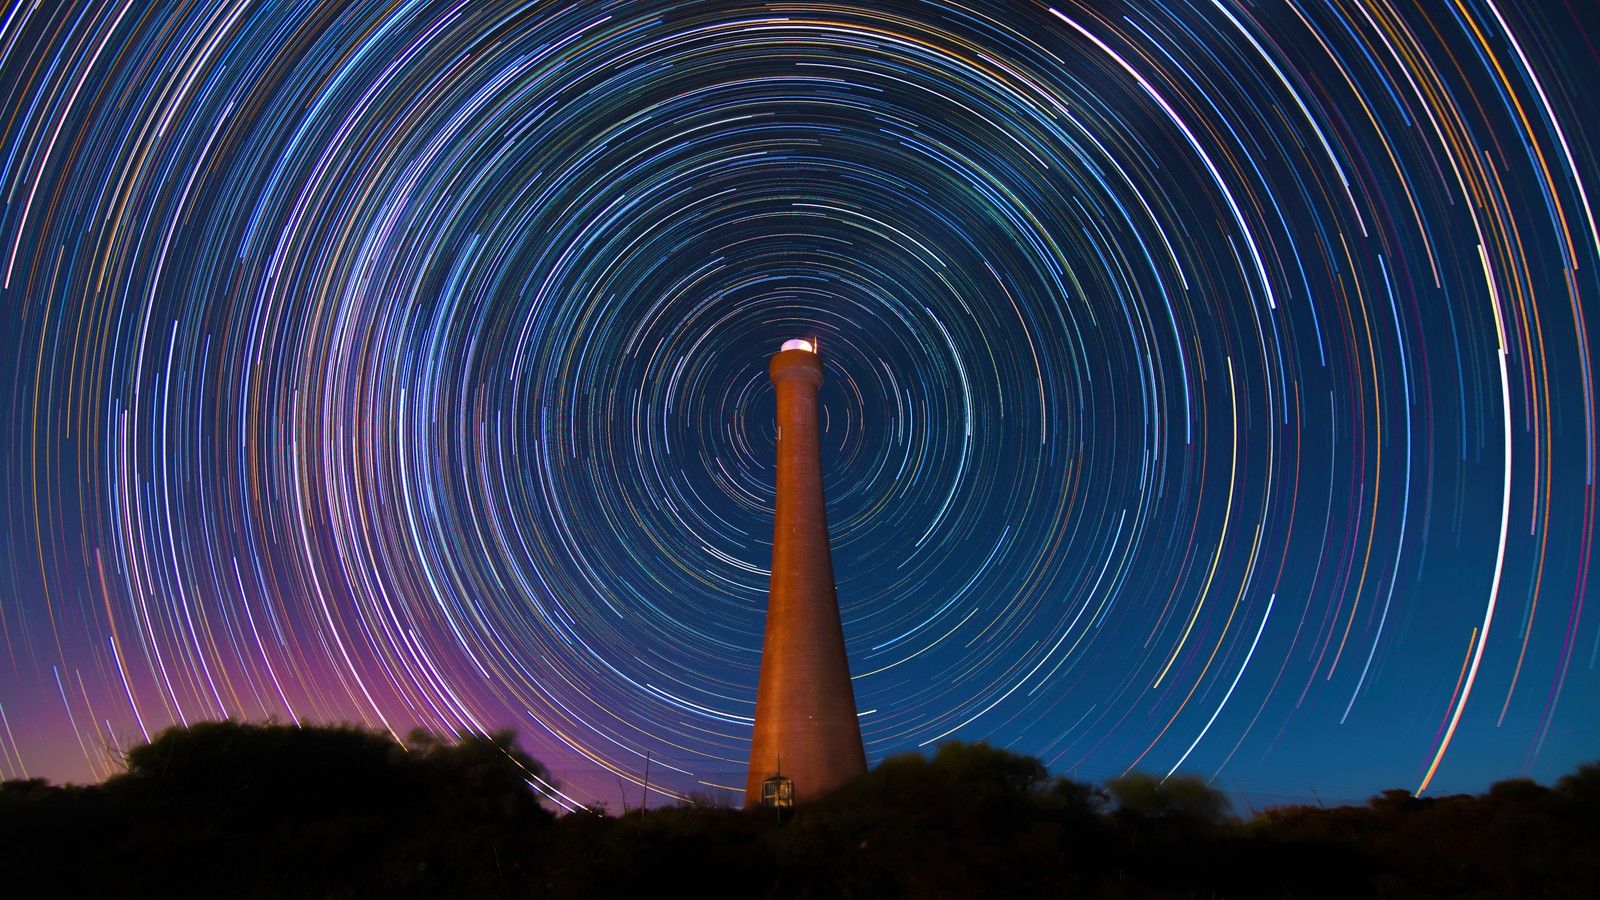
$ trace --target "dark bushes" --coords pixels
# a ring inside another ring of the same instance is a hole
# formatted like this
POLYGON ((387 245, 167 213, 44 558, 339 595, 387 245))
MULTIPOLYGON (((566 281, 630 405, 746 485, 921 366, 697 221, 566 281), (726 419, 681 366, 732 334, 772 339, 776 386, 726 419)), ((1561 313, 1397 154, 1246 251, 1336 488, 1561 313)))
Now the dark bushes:
POLYGON ((170 730, 127 755, 127 771, 97 786, 54 787, 36 779, 0 784, 0 856, 11 896, 204 897, 607 897, 689 893, 693 896, 785 898, 1579 896, 1600 879, 1600 765, 1585 765, 1550 789, 1522 778, 1498 783, 1484 795, 1418 799, 1402 791, 1384 792, 1364 807, 1272 809, 1244 824, 1233 819, 1225 799, 1196 778, 1157 779, 1136 773, 1112 780, 1105 791, 1050 775, 1037 760, 980 744, 947 744, 931 757, 898 755, 836 792, 800 805, 782 825, 769 812, 683 806, 614 818, 589 812, 552 817, 529 782, 548 783, 547 773, 504 732, 445 741, 416 732, 402 745, 388 736, 353 728, 301 728, 221 722, 170 730))

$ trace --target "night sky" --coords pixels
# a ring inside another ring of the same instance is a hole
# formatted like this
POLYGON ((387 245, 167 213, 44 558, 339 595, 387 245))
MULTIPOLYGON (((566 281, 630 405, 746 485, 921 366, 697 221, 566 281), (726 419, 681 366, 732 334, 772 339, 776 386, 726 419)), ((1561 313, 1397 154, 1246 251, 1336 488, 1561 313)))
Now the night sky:
POLYGON ((762 637, 774 503, 774 398, 766 363, 785 338, 817 338, 825 364, 823 458, 838 587, 868 758, 985 739, 1092 782, 1133 770, 1197 773, 1255 802, 1358 800, 1392 786, 1439 795, 1526 774, 1547 782, 1600 754, 1600 606, 1594 593, 1596 317, 1600 322, 1599 8, 1589 0, 1450 0, 826 4, 409 2, 11 2, 0 11, 0 651, 0 776, 88 781, 116 771, 116 753, 174 723, 229 717, 452 732, 510 727, 561 783, 558 803, 637 801, 648 755, 652 789, 732 798, 744 779, 762 637))

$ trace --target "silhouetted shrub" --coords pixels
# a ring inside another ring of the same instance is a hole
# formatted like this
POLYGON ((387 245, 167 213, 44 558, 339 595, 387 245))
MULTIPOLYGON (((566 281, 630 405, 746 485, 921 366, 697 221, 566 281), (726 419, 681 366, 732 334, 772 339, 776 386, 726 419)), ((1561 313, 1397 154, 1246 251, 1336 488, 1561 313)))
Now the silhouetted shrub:
POLYGON ((540 806, 539 795, 530 789, 530 782, 543 785, 553 783, 548 769, 517 747, 515 731, 505 729, 486 734, 462 734, 453 742, 443 741, 419 728, 407 737, 408 761, 429 788, 429 801, 434 814, 459 819, 498 819, 520 823, 550 819, 550 814, 540 806))
POLYGON ((402 746, 386 735, 353 728, 301 728, 221 722, 168 731, 128 754, 128 771, 100 785, 55 787, 38 779, 0 783, 0 858, 10 896, 217 897, 604 897, 684 891, 698 897, 1155 897, 1582 896, 1600 880, 1599 765, 1582 766, 1551 789, 1522 778, 1498 782, 1481 797, 1416 798, 1403 791, 1384 792, 1363 807, 1274 807, 1242 825, 1232 821, 1225 799, 1196 778, 1133 774, 1111 781, 1106 792, 1050 775, 1037 760, 980 744, 949 744, 930 756, 899 755, 831 794, 804 802, 782 826, 769 812, 680 805, 614 818, 585 811, 553 820, 528 782, 548 783, 546 770, 518 748, 510 731, 445 740, 417 731, 402 746))
POLYGON ((1412 812, 1423 809, 1427 804, 1424 800, 1415 796, 1409 791, 1401 789, 1388 789, 1369 799, 1367 804, 1371 809, 1384 813, 1398 814, 1412 812))
POLYGON ((1038 760, 983 744, 952 743, 941 746, 931 758, 915 754, 895 756, 831 794, 802 805, 792 821, 772 836, 781 877, 772 894, 778 897, 835 896, 998 897, 1060 894, 1079 880, 1093 881, 1102 864, 1103 829, 1093 813, 1092 788, 1052 777, 1038 760))
POLYGON ((1107 782, 1106 789, 1116 804, 1117 811, 1127 816, 1174 821, 1206 826, 1218 826, 1232 818, 1231 804, 1225 795, 1211 788, 1200 778, 1187 775, 1177 775, 1162 779, 1143 772, 1132 772, 1107 782))
POLYGON ((391 816, 414 809, 420 800, 420 783, 394 759, 400 748, 386 736, 348 726, 303 728, 278 724, 261 725, 222 721, 165 729, 150 742, 126 753, 126 772, 107 781, 107 790, 136 799, 141 816, 185 819, 245 832, 267 829, 289 819, 306 820, 358 813, 391 816))
POLYGON ((518 894, 535 881, 538 837, 552 819, 526 780, 547 777, 542 767, 517 748, 511 731, 444 742, 418 733, 408 749, 384 734, 351 727, 301 727, 224 721, 169 729, 125 755, 127 771, 91 788, 52 789, 33 782, 0 790, 0 847, 32 852, 4 860, 13 885, 17 871, 37 871, 52 895, 178 896, 430 896, 518 894))
POLYGON ((1600 760, 1580 765, 1574 772, 1557 779, 1556 790, 1574 801, 1593 809, 1600 808, 1600 760))

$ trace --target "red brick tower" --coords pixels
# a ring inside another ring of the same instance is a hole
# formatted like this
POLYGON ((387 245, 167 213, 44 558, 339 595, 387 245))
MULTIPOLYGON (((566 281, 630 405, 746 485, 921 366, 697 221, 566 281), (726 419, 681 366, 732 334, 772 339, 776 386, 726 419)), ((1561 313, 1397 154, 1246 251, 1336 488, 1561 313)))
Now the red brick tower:
POLYGON ((770 362, 769 373, 777 392, 777 501, 769 601, 745 805, 761 803, 763 781, 779 773, 793 781, 794 792, 802 800, 813 798, 866 771, 865 755, 850 678, 831 561, 819 450, 818 390, 824 379, 819 357, 810 343, 791 339, 770 362))

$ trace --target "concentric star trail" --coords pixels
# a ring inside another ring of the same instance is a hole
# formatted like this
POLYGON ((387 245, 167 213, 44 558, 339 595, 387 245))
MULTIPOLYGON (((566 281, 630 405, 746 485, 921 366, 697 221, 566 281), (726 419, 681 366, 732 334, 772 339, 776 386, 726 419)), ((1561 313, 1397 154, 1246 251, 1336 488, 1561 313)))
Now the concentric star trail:
POLYGON ((786 338, 817 339, 825 365, 823 450, 835 566, 869 759, 953 740, 989 740, 1086 779, 1183 767, 1262 796, 1482 789, 1497 777, 1561 775, 1600 749, 1600 629, 1589 597, 1595 521, 1594 298, 1600 294, 1595 115, 1600 12, 1590 3, 1235 2, 881 3, 143 2, 9 3, 0 17, 4 557, 0 557, 0 776, 87 780, 115 771, 118 752, 171 724, 218 718, 348 721, 396 733, 515 727, 573 806, 649 784, 667 795, 738 791, 748 753, 771 547, 775 429, 767 360, 786 338))

